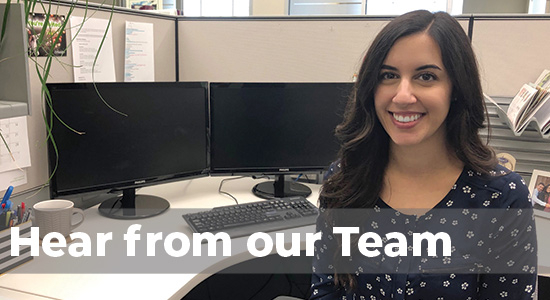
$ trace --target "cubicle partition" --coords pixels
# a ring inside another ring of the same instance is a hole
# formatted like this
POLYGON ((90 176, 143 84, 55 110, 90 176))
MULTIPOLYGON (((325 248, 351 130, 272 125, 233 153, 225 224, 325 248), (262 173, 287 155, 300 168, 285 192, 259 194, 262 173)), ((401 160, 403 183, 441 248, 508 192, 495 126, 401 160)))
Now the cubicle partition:
POLYGON ((247 82, 270 81, 274 82, 291 81, 305 82, 310 81, 351 81, 360 64, 363 53, 378 31, 388 22, 389 18, 329 18, 321 19, 284 17, 286 18, 216 19, 180 19, 178 23, 179 39, 179 55, 182 61, 179 68, 181 80, 205 80, 215 82, 247 82))
MULTIPOLYGON (((181 80, 202 80, 214 82, 244 82, 273 81, 324 82, 352 81, 354 74, 358 72, 363 57, 368 47, 381 28, 390 21, 391 17, 365 17, 330 17, 324 18, 302 17, 252 18, 180 18, 178 24, 178 38, 180 63, 179 72, 181 80)), ((466 31, 468 27, 468 17, 458 19, 466 31)))
POLYGON ((550 56, 548 50, 549 43, 546 37, 550 35, 550 16, 527 16, 474 16, 472 43, 480 65, 484 89, 487 94, 497 96, 513 97, 525 82, 535 81, 544 68, 550 68, 550 56))
MULTIPOLYGON (((550 35, 550 18, 546 16, 476 16, 474 20, 472 42, 478 58, 485 93, 491 96, 505 108, 523 84, 535 81, 544 69, 550 69, 550 57, 548 53, 549 40, 542 37, 550 35)), ((550 172, 550 140, 541 138, 537 130, 533 127, 528 128, 521 136, 515 136, 511 130, 499 120, 494 106, 489 105, 489 110, 491 114, 492 135, 491 144, 500 152, 506 152, 511 154, 518 160, 516 169, 528 183, 534 168, 550 172)))

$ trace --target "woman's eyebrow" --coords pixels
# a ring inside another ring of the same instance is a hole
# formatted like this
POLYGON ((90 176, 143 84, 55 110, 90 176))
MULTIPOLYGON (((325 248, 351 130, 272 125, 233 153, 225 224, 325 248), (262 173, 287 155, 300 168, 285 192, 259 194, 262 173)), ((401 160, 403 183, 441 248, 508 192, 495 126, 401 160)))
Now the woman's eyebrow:
MULTIPOLYGON (((440 67, 434 64, 426 64, 428 65, 423 65, 415 69, 415 71, 419 71, 427 69, 433 69, 442 70, 440 67)), ((386 70, 398 71, 399 70, 395 67, 388 65, 383 64, 381 67, 381 69, 386 70)))
POLYGON ((399 70, 395 67, 383 64, 381 67, 381 69, 392 70, 392 71, 396 71, 399 70))
POLYGON ((419 67, 414 70, 419 71, 427 69, 433 69, 442 70, 439 66, 432 64, 426 64, 428 65, 424 65, 419 67))

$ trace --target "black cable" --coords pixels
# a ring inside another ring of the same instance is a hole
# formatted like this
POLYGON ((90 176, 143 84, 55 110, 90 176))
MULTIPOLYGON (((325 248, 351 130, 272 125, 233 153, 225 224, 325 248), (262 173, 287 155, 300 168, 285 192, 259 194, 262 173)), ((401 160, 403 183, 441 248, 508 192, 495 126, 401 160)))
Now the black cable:
POLYGON ((267 175, 263 174, 263 175, 256 176, 256 175, 251 176, 252 178, 256 180, 257 179, 265 179, 263 178, 268 179, 269 179, 271 178, 267 175))
POLYGON ((223 194, 228 196, 232 198, 236 203, 237 204, 239 204, 237 199, 234 196, 227 192, 223 191, 222 192, 222 187, 225 181, 227 181, 239 179, 245 178, 247 176, 239 176, 241 177, 227 178, 223 179, 220 183, 218 191, 219 194, 223 194))

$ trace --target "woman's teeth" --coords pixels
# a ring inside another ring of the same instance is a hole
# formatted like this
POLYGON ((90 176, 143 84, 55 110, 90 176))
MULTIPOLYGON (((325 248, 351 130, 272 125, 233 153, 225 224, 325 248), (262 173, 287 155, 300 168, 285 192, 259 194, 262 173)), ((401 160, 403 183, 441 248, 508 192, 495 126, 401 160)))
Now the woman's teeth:
POLYGON ((393 117, 399 122, 406 123, 416 121, 419 117, 420 119, 421 114, 412 115, 406 116, 399 115, 395 113, 393 113, 393 117))

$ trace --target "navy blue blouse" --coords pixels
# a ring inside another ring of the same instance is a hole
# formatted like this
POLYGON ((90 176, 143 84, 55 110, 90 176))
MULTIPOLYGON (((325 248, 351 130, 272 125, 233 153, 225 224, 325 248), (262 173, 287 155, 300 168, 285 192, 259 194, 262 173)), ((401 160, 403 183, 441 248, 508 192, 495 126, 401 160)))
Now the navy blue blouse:
POLYGON ((348 289, 334 284, 335 257, 341 252, 334 253, 340 249, 337 237, 332 230, 334 224, 324 217, 325 210, 321 203, 321 213, 317 223, 317 231, 322 231, 322 237, 315 245, 315 256, 313 260, 312 299, 373 299, 435 299, 439 300, 456 299, 531 299, 535 289, 537 262, 535 223, 528 189, 520 176, 498 165, 491 176, 483 176, 465 168, 448 194, 431 210, 421 215, 407 215, 393 209, 380 199, 370 212, 355 214, 353 218, 360 219, 361 232, 379 232, 385 245, 393 239, 384 238, 384 233, 399 232, 406 236, 408 248, 407 255, 396 256, 386 253, 382 247, 378 256, 368 257, 356 251, 346 258, 346 272, 356 276, 356 289, 348 289), (424 252, 419 256, 413 255, 413 234, 425 232, 447 232, 451 238, 451 256, 446 256, 440 251, 434 255, 424 252))

